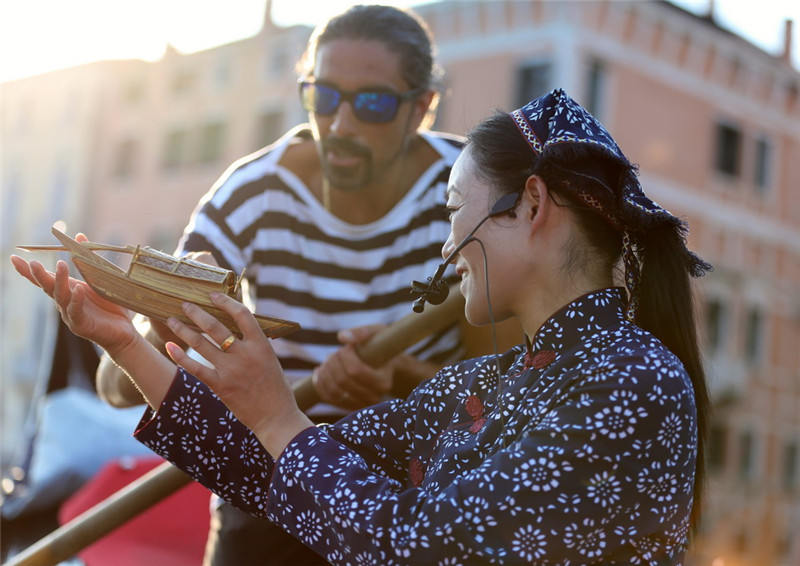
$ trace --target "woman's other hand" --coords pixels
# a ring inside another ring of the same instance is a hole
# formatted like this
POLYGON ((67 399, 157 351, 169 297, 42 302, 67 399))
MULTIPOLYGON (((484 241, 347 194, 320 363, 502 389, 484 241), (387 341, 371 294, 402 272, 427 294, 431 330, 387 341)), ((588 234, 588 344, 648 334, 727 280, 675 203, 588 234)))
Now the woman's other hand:
POLYGON ((234 337, 227 327, 197 305, 184 302, 183 311, 207 336, 201 334, 174 318, 168 320, 169 327, 178 337, 214 366, 208 367, 191 358, 176 344, 168 343, 165 348, 172 359, 210 387, 243 424, 253 431, 272 456, 276 458, 295 435, 312 424, 298 408, 291 388, 286 381, 277 357, 255 318, 243 304, 221 293, 211 293, 211 301, 231 316, 241 331, 241 337, 234 337))

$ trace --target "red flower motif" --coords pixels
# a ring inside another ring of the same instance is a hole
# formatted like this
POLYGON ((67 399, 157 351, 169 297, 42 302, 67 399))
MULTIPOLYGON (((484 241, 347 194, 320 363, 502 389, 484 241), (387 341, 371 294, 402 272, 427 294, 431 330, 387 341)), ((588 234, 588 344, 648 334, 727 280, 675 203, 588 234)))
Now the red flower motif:
POLYGON ((533 367, 540 370, 545 368, 552 364, 556 356, 556 352, 549 350, 541 350, 534 354, 527 352, 525 356, 524 365, 526 367, 533 367))
POLYGON ((486 419, 482 417, 480 418, 475 419, 472 425, 469 430, 471 434, 476 434, 482 427, 485 423, 486 419))
POLYGON ((470 395, 466 402, 466 411, 472 418, 474 420, 482 416, 484 412, 484 408, 482 403, 480 399, 475 395, 470 395))
POLYGON ((413 487, 419 487, 424 479, 426 471, 426 466, 417 458, 413 458, 410 463, 409 470, 411 482, 413 487))
POLYGON ((486 420, 483 416, 484 412, 484 407, 480 399, 475 395, 470 395, 467 400, 465 406, 467 412, 473 420, 473 423, 469 430, 473 434, 477 433, 482 427, 486 420))

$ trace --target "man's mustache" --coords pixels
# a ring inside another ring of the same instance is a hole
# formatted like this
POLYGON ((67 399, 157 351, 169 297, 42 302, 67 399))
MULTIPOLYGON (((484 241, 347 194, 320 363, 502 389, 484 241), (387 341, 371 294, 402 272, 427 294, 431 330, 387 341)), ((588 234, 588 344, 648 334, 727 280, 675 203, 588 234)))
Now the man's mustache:
POLYGON ((338 151, 358 155, 368 159, 371 155, 371 153, 369 149, 354 141, 349 139, 343 138, 329 137, 322 141, 322 145, 323 151, 338 151))

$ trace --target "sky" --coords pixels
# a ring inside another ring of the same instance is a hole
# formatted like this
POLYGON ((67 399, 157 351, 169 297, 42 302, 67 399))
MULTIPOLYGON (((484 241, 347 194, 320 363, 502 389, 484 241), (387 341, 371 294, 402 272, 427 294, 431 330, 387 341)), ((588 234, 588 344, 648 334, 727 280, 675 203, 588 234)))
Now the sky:
MULTIPOLYGON (((155 60, 161 57, 168 42, 183 53, 205 49, 254 35, 261 28, 265 7, 264 0, 0 0, 0 83, 97 60, 128 58, 155 60)), ((717 22, 769 52, 779 54, 783 48, 783 21, 788 18, 795 21, 793 60, 795 67, 800 69, 800 0, 672 0, 678 4, 696 13, 706 13, 709 2, 713 1, 717 22)), ((303 23, 313 25, 355 3, 348 0, 273 0, 273 19, 280 25, 303 23)), ((407 6, 419 4, 420 0, 374 0, 378 2, 407 6)), ((594 0, 560 0, 565 1, 598 1, 594 0)))

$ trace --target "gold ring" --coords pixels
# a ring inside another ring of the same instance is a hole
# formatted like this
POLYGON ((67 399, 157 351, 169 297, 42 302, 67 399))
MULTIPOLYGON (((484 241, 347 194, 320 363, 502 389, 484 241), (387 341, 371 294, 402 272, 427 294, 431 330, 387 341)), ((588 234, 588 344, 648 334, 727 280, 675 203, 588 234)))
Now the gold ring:
POLYGON ((226 338, 220 345, 220 349, 224 352, 228 350, 235 341, 236 340, 235 336, 232 334, 226 338))

